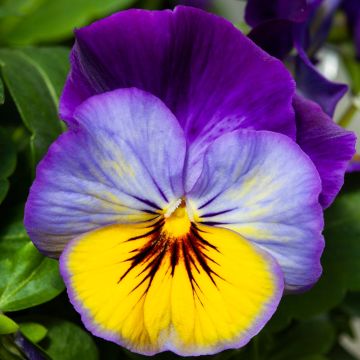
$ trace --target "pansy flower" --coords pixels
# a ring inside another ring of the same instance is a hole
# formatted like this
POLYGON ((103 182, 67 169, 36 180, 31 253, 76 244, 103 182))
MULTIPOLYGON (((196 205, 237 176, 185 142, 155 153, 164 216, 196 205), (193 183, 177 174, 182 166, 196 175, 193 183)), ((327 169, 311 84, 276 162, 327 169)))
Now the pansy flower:
POLYGON ((307 290, 321 275, 320 257, 323 249, 323 208, 330 204, 341 187, 346 166, 354 151, 354 136, 333 124, 316 104, 294 95, 295 84, 283 64, 263 51, 225 20, 197 9, 179 6, 173 11, 124 11, 76 31, 76 43, 71 54, 72 68, 61 99, 60 112, 69 130, 58 138, 40 164, 26 205, 25 224, 29 235, 40 251, 50 256, 60 256, 60 266, 70 299, 88 329, 94 334, 142 354, 152 354, 167 350, 183 355, 211 354, 229 348, 241 347, 257 334, 273 314, 284 291, 291 292, 307 290))

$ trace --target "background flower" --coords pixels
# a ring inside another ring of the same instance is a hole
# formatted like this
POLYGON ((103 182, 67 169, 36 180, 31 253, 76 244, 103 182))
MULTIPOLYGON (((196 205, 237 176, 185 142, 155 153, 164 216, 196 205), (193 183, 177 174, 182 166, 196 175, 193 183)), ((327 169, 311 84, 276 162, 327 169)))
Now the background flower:
MULTIPOLYGON (((298 93, 318 103, 329 116, 333 116, 336 106, 347 91, 347 86, 328 80, 316 67, 318 50, 323 46, 329 34, 336 12, 342 9, 347 17, 347 23, 353 37, 356 51, 358 51, 359 36, 358 25, 360 17, 360 8, 358 0, 333 0, 295 1, 290 4, 280 1, 267 2, 260 0, 249 0, 247 4, 245 17, 247 21, 253 28, 249 35, 258 45, 271 54, 291 64, 297 84, 298 93), (296 55, 290 54, 291 49, 296 49, 296 55)), ((349 109, 344 115, 344 119, 339 121, 342 126, 348 125, 350 114, 354 115, 354 106, 350 105, 349 109)), ((360 167, 357 154, 348 167, 348 171, 357 171, 360 167)))

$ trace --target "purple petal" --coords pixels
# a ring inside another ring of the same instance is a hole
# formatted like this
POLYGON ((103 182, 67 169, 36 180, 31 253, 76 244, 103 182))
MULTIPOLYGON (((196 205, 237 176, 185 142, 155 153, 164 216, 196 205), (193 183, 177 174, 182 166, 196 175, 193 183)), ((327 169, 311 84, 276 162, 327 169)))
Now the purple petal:
POLYGON ((285 19, 289 20, 293 22, 302 22, 306 20, 308 16, 309 12, 309 4, 312 1, 302 0, 270 0, 248 0, 247 5, 245 11, 245 17, 246 21, 249 25, 253 27, 261 23, 269 20, 280 19, 285 19))
POLYGON ((272 1, 256 0, 249 0, 246 9, 246 17, 249 23, 254 27, 249 36, 255 43, 270 54, 278 58, 283 59, 291 50, 294 46, 295 37, 301 35, 301 47, 308 49, 310 35, 309 30, 311 25, 311 41, 321 39, 323 34, 327 35, 329 21, 325 21, 330 19, 326 10, 324 15, 322 10, 320 15, 325 17, 324 21, 319 20, 317 15, 313 25, 312 23, 316 10, 323 0, 314 0, 310 1, 302 0, 291 1, 283 0, 272 1), (320 22, 320 26, 316 27, 320 22))
POLYGON ((28 360, 47 360, 50 358, 46 355, 45 355, 41 348, 31 342, 19 332, 15 334, 15 343, 21 350, 28 360))
POLYGON ((301 147, 309 156, 314 163, 321 177, 322 183, 322 191, 320 195, 320 202, 324 208, 328 207, 332 202, 342 186, 344 181, 344 174, 349 162, 355 153, 355 148, 356 136, 351 132, 346 130, 334 123, 330 117, 326 115, 316 103, 298 96, 294 97, 294 106, 296 114, 297 124, 297 142, 301 147))
POLYGON ((176 119, 161 101, 153 96, 136 89, 122 89, 90 98, 77 108, 70 130, 61 136, 51 147, 47 155, 37 168, 37 175, 30 192, 25 211, 25 226, 32 240, 40 250, 51 255, 58 255, 69 240, 84 233, 109 224, 118 223, 131 223, 148 220, 175 201, 183 194, 182 174, 186 148, 185 139, 176 119))
POLYGON ((319 103, 327 114, 332 116, 337 103, 345 93, 347 89, 346 85, 332 82, 323 77, 317 70, 308 57, 306 50, 315 52, 328 35, 333 15, 339 4, 340 0, 286 1, 249 0, 247 7, 247 18, 249 23, 255 27, 249 35, 254 42, 270 54, 283 60, 295 45, 299 55, 296 58, 296 67, 295 74, 298 90, 302 95, 319 103))
POLYGON ((347 172, 356 172, 360 171, 360 154, 356 153, 348 165, 347 172))
POLYGON ((73 112, 77 105, 91 95, 117 88, 137 87, 155 95, 163 101, 175 115, 183 128, 188 141, 192 142, 217 124, 217 133, 212 133, 213 140, 222 133, 241 127, 278 131, 294 138, 295 125, 291 103, 294 90, 294 83, 286 69, 280 62, 268 55, 256 46, 230 23, 221 18, 194 8, 180 6, 173 11, 159 11, 131 10, 118 13, 106 19, 97 22, 76 32, 77 41, 72 53, 72 70, 65 87, 60 106, 62 117, 71 123, 73 112))
POLYGON ((312 12, 309 20, 306 25, 308 33, 306 35, 308 39, 301 45, 311 53, 315 53, 325 42, 329 34, 331 27, 334 15, 340 4, 342 0, 319 0, 312 8, 312 12))
POLYGON ((349 25, 354 37, 354 43, 356 48, 357 56, 359 59, 360 57, 360 5, 359 0, 344 0, 342 4, 343 8, 346 13, 348 20, 349 25))
POLYGON ((248 37, 264 50, 271 55, 280 59, 284 59, 286 57, 293 47, 293 22, 285 19, 274 19, 276 20, 271 20, 261 23, 254 28, 248 35, 248 37))
POLYGON ((318 71, 312 63, 303 49, 303 48, 298 47, 298 55, 296 59, 296 72, 295 70, 297 87, 300 94, 305 97, 314 101, 319 104, 326 114, 333 116, 337 104, 347 91, 347 85, 329 81, 322 75, 318 71))
POLYGON ((317 199, 321 190, 321 181, 314 165, 296 143, 287 137, 280 134, 264 131, 239 130, 218 139, 210 146, 205 156, 204 167, 200 177, 188 195, 190 205, 193 209, 198 222, 227 228, 235 231, 271 254, 277 261, 281 267, 285 277, 286 289, 295 290, 306 288, 316 282, 321 273, 320 257, 323 249, 323 239, 321 233, 323 226, 322 209, 317 199))
POLYGON ((201 9, 206 10, 210 9, 213 5, 213 0, 176 0, 175 3, 180 5, 189 6, 195 7, 201 9))
POLYGON ((347 85, 333 82, 325 78, 316 68, 308 56, 307 51, 315 52, 325 39, 330 28, 332 17, 338 5, 339 0, 327 0, 322 2, 314 3, 313 10, 313 18, 305 26, 301 25, 294 26, 294 44, 298 54, 295 59, 295 78, 298 92, 303 96, 318 103, 327 114, 332 117, 334 113, 337 104, 344 95, 348 89, 347 85), (312 28, 312 35, 310 38, 310 25, 312 28), (316 27, 318 21, 320 25, 316 27))

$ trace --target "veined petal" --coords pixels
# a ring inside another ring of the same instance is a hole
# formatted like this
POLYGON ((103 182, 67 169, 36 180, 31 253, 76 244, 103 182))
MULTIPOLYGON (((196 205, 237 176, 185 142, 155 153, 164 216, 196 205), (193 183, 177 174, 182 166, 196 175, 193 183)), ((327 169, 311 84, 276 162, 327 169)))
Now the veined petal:
POLYGON ((116 88, 135 87, 142 89, 160 98, 177 117, 189 142, 205 137, 207 146, 210 141, 224 133, 240 127, 247 127, 275 131, 294 137, 295 133, 294 115, 291 103, 294 92, 295 85, 289 73, 281 62, 267 54, 254 44, 228 21, 195 8, 178 6, 174 11, 155 11, 135 10, 123 11, 76 31, 76 44, 72 52, 72 69, 67 81, 60 103, 61 116, 69 122, 77 105, 89 96, 116 88))
POLYGON ((153 94, 162 100, 175 115, 183 129, 189 145, 187 180, 186 189, 191 189, 201 171, 204 152, 211 142, 225 133, 241 128, 247 128, 279 132, 295 139, 295 120, 292 101, 295 89, 295 84, 290 74, 282 63, 260 49, 229 22, 221 18, 197 9, 179 6, 173 11, 156 11, 132 10, 120 12, 108 18, 76 31, 76 42, 71 55, 72 70, 67 80, 60 103, 61 116, 70 124, 73 120, 73 112, 77 105, 89 96, 113 89, 134 86, 153 94))
POLYGON ((38 167, 36 179, 33 185, 27 202, 25 216, 25 225, 32 240, 40 250, 52 255, 58 255, 70 239, 102 226, 117 223, 133 223, 147 220, 168 207, 183 194, 182 174, 186 148, 183 132, 174 116, 160 100, 151 95, 136 89, 121 89, 90 98, 76 109, 75 120, 68 132, 61 136, 51 147, 47 155, 38 167))
POLYGON ((300 96, 294 96, 294 107, 296 112, 297 128, 297 142, 304 152, 306 152, 315 165, 321 177, 322 183, 322 191, 320 195, 320 203, 325 208, 329 206, 335 198, 342 186, 344 181, 344 174, 347 167, 355 152, 356 136, 351 132, 346 130, 338 125, 315 103, 300 96))
POLYGON ((164 219, 160 218, 157 222, 138 225, 112 225, 84 235, 70 242, 60 259, 61 271, 65 281, 71 301, 80 314, 87 328, 94 334, 123 346, 135 352, 150 355, 161 351, 170 350, 181 355, 211 354, 227 348, 237 348, 247 343, 251 337, 257 334, 275 311, 283 291, 282 274, 276 262, 268 255, 230 230, 189 224, 188 232, 178 234, 178 229, 174 230, 177 236, 168 232, 169 227, 164 219))
POLYGON ((299 43, 299 39, 295 42, 298 53, 296 60, 296 80, 298 91, 301 95, 316 102, 322 107, 323 111, 331 117, 334 113, 336 107, 341 98, 347 93, 348 86, 344 84, 333 82, 325 78, 316 68, 308 57, 305 51, 299 43))
POLYGON ((320 257, 323 249, 323 238, 321 234, 323 225, 322 210, 317 199, 321 190, 321 182, 316 168, 295 142, 280 134, 265 131, 261 132, 246 130, 242 130, 223 136, 211 146, 205 156, 203 172, 194 187, 187 196, 194 211, 195 220, 205 224, 219 226, 234 230, 247 239, 252 241, 270 253, 279 263, 284 274, 287 290, 296 290, 307 287, 316 282, 321 273, 320 257))

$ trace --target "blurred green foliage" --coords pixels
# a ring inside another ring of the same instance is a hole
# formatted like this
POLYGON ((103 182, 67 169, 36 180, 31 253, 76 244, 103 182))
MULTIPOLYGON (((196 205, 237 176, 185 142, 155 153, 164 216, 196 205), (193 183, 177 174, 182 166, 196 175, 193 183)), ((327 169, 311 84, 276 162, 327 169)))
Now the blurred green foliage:
POLYGON ((135 1, 129 0, 63 0, 59 1, 49 0, 3 0, 0 9, 0 16, 2 19, 0 27, 0 36, 3 43, 14 45, 27 45, 42 42, 49 42, 64 39, 70 35, 74 28, 80 27, 85 25, 91 20, 95 18, 104 16, 112 12, 129 6, 135 1))

